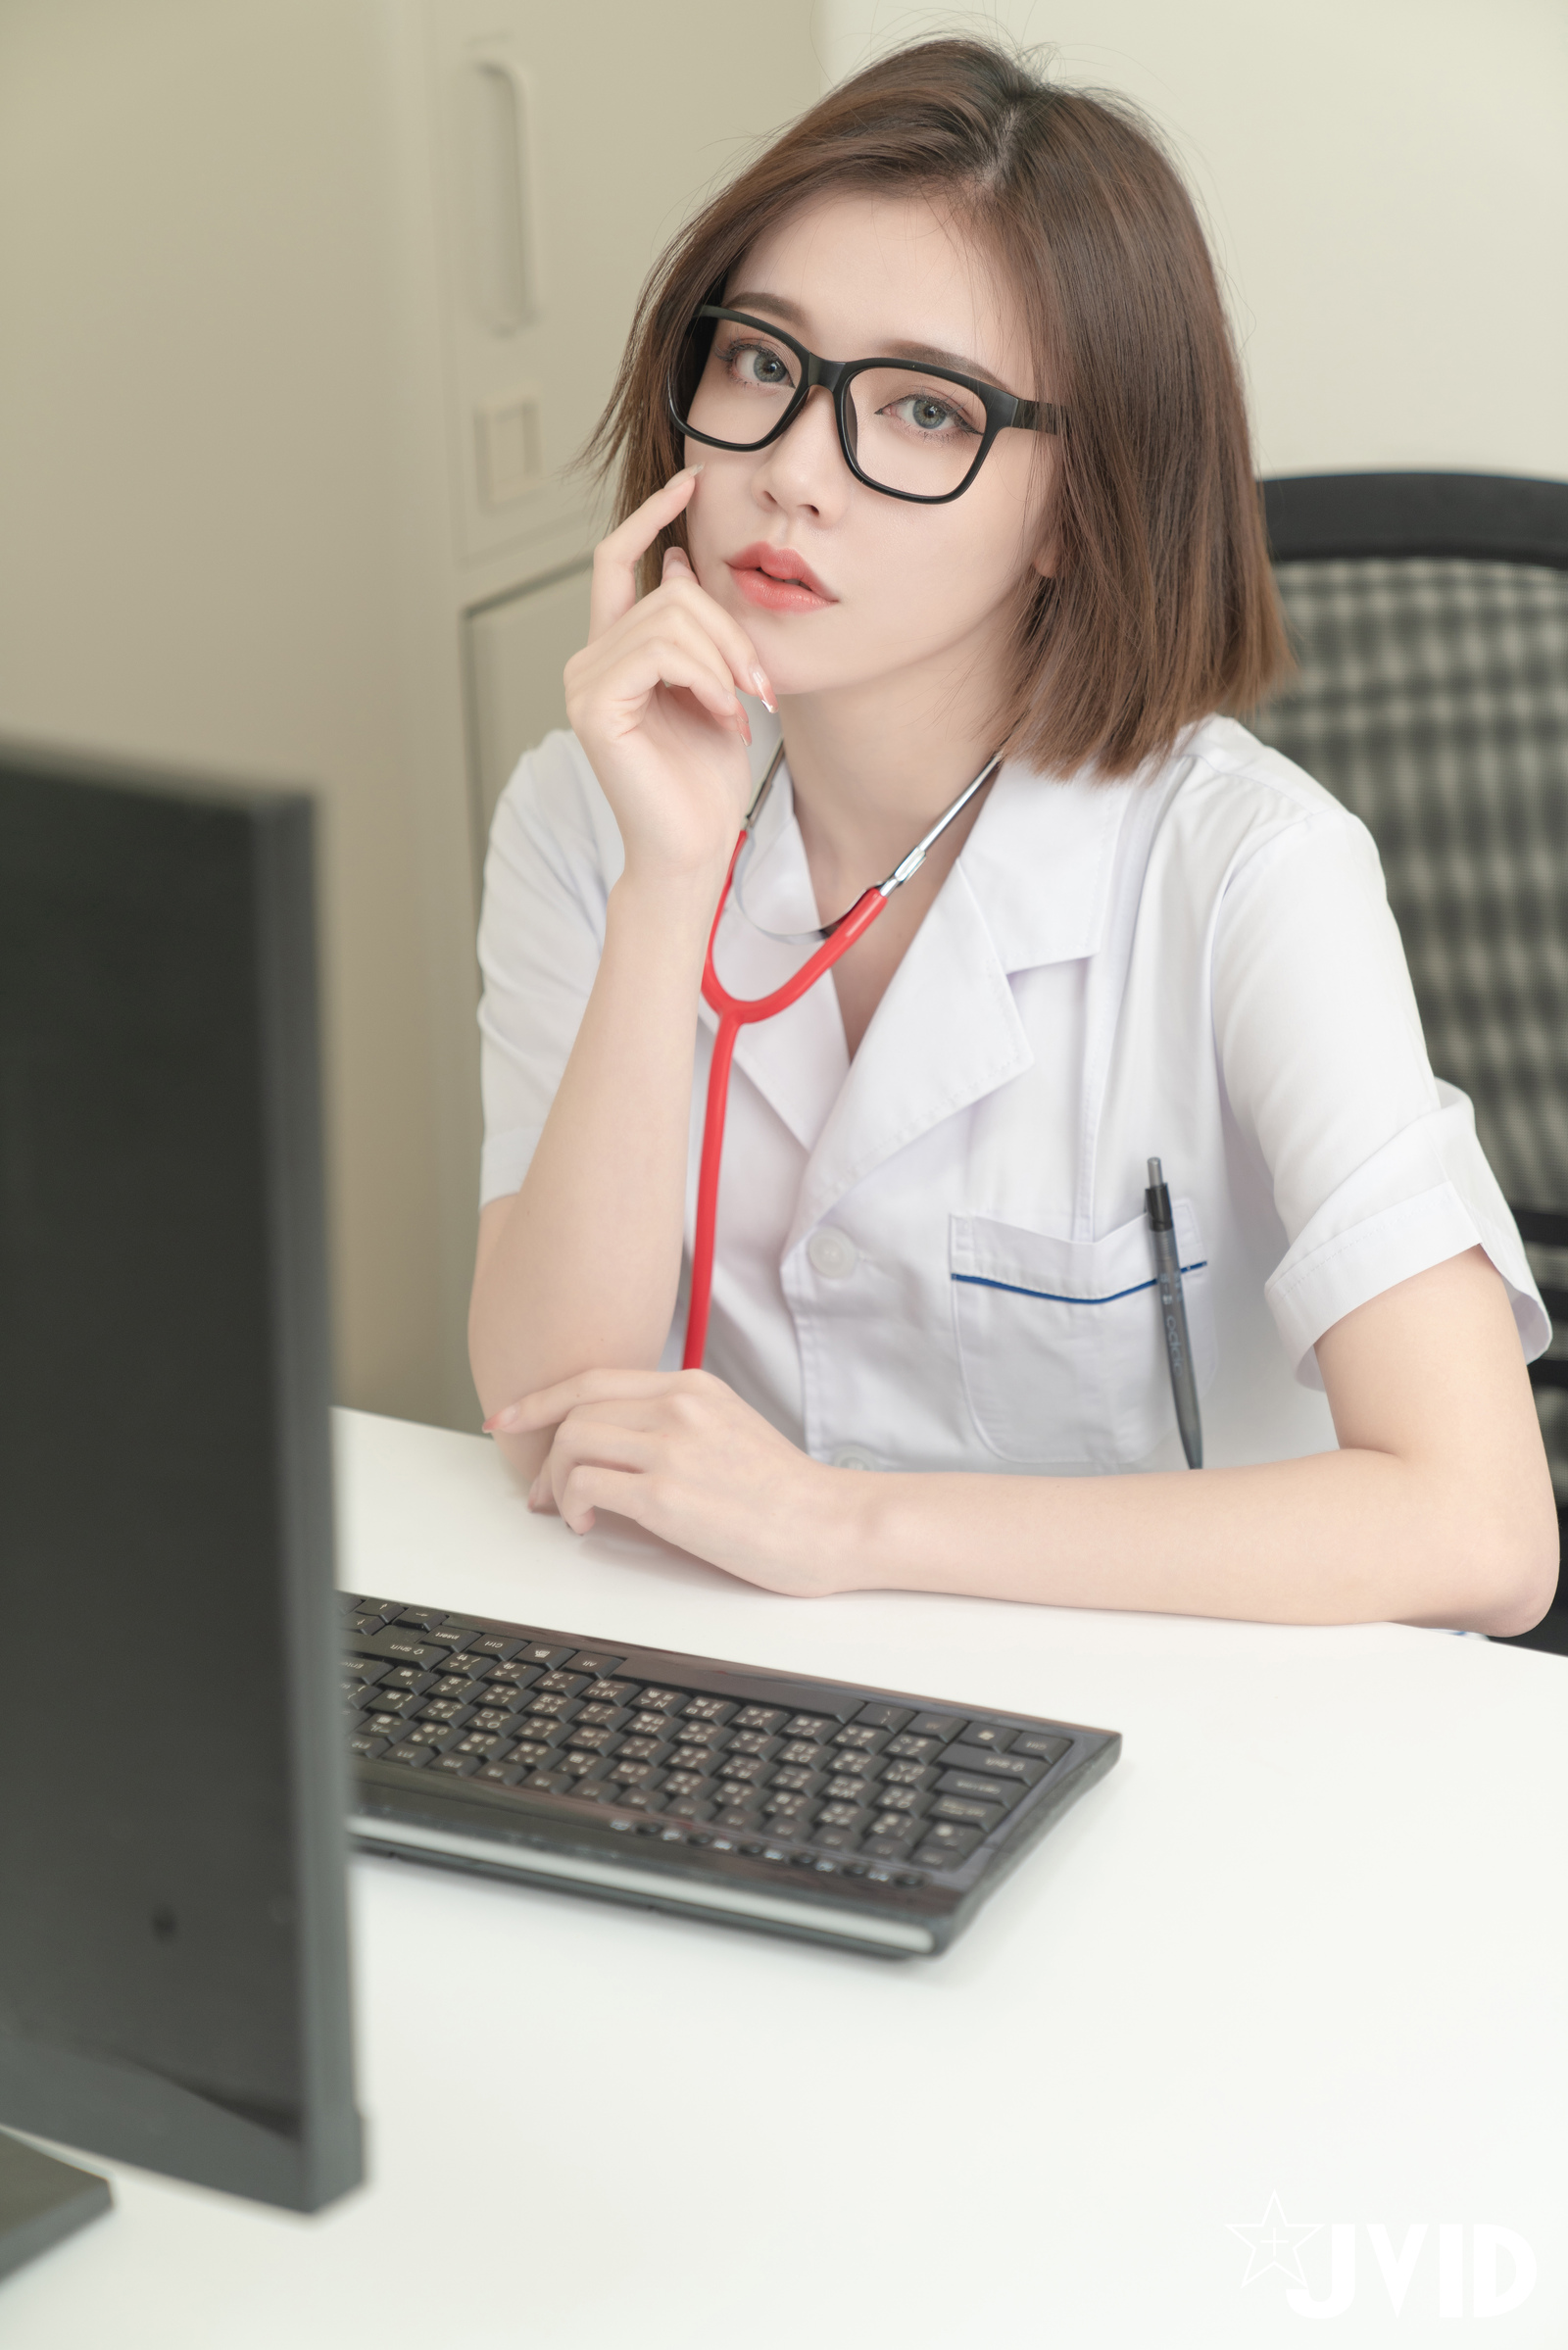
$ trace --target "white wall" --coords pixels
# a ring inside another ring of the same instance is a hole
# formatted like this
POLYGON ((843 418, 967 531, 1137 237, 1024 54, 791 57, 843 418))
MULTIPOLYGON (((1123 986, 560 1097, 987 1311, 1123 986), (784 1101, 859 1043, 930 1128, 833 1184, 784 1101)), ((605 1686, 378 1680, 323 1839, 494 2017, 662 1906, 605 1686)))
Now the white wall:
POLYGON ((1568 10, 1561 0, 1006 0, 966 8, 895 5, 893 0, 818 0, 818 48, 833 79, 892 43, 945 29, 993 27, 1053 51, 1059 79, 1121 90, 1152 114, 1182 162, 1209 224, 1250 377, 1260 471, 1283 472, 1431 466, 1568 477, 1568 10))

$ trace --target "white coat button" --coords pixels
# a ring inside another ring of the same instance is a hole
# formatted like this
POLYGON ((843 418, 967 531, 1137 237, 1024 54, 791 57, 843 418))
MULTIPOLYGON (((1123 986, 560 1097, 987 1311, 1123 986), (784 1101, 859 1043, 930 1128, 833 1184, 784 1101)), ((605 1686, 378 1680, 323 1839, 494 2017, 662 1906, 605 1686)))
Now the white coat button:
POLYGON ((836 1228, 823 1227, 812 1234, 808 1244, 807 1254, 814 1270, 828 1279, 844 1279, 854 1270, 858 1260, 858 1252, 846 1234, 836 1228))
POLYGON ((843 1469, 873 1470, 876 1464, 872 1456, 861 1448, 854 1445, 846 1445, 838 1448, 831 1456, 830 1465, 843 1469))

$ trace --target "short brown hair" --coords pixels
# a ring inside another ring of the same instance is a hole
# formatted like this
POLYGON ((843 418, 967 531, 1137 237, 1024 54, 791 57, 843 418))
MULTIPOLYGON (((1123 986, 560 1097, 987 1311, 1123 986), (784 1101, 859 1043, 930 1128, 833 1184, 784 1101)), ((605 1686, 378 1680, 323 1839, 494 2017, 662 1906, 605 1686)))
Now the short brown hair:
MULTIPOLYGON (((606 471, 619 461, 617 519, 629 514, 685 461, 665 396, 672 365, 697 306, 717 298, 745 252, 789 212, 832 189, 896 189, 938 197, 991 243, 1022 304, 1041 373, 1033 391, 1064 408, 1048 529, 1056 535, 1058 576, 1026 582, 1017 618, 1010 707, 1001 713, 1008 751, 1045 772, 1067 773, 1093 760, 1105 777, 1126 775, 1168 750, 1180 729, 1219 708, 1249 710, 1291 666, 1251 462, 1241 374, 1206 243, 1188 192, 1150 126, 1121 99, 1050 85, 1019 58, 987 41, 951 37, 898 49, 834 89, 746 166, 670 245, 646 283, 613 392, 586 454, 606 471)), ((647 577, 657 579, 664 546, 681 540, 679 524, 652 550, 647 577)))

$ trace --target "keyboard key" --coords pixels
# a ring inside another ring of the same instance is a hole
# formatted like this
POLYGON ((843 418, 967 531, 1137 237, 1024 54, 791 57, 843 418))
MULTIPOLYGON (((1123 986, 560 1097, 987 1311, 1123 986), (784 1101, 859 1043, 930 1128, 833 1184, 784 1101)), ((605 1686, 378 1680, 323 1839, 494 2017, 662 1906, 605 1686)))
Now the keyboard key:
POLYGON ((536 1695, 530 1692, 527 1707, 527 1719, 532 1720, 550 1719, 564 1724, 575 1718, 578 1709, 574 1701, 564 1695, 550 1693, 536 1695))
POLYGON ((663 1774, 654 1762, 633 1759, 616 1761, 611 1764, 606 1775, 611 1781, 622 1786, 643 1786, 651 1788, 662 1783, 663 1774))
POLYGON ((810 1841, 812 1845, 836 1852, 853 1852, 858 1849, 860 1841, 859 1833, 852 1827, 826 1824, 820 1819, 810 1833, 810 1841))
POLYGON ((522 1642, 514 1637, 499 1633, 476 1631, 464 1644, 464 1652, 470 1659, 487 1658, 495 1662, 509 1662, 515 1657, 520 1657, 523 1664, 537 1669, 543 1664, 545 1655, 558 1659, 569 1652, 564 1650, 525 1651, 522 1642))
POLYGON ((743 1831, 756 1825, 758 1814, 754 1806, 721 1802, 712 1819, 712 1825, 726 1829, 743 1831))
POLYGON ((608 1751, 615 1742, 615 1735, 611 1729, 576 1722, 568 1731, 564 1742, 566 1749, 582 1749, 600 1753, 608 1751))
POLYGON ((542 1669, 521 1659, 492 1661, 486 1664, 480 1652, 470 1651, 465 1662, 471 1667, 482 1670, 487 1684, 493 1687, 508 1685, 521 1689, 529 1688, 540 1679, 542 1669))
POLYGON ((1010 1746, 1014 1733, 1009 1728, 992 1723, 971 1721, 963 1731, 963 1743, 993 1751, 1004 1751, 1010 1746))
POLYGON ((858 1829, 867 1824, 871 1815, 865 1806, 841 1800, 827 1800, 818 1813, 818 1825, 835 1828, 858 1829))
POLYGON ((996 1824, 1000 1814, 994 1805, 954 1795, 939 1795, 930 1806, 932 1821, 944 1821, 976 1828, 984 1835, 996 1824))
POLYGON ((963 1828, 955 1823, 942 1822, 934 1825, 920 1845, 915 1856, 924 1866, 952 1866, 967 1858, 983 1840, 979 1831, 963 1828))
POLYGON ((674 1768, 668 1771, 664 1784, 667 1792, 680 1797, 695 1796, 711 1791, 709 1780, 705 1774, 693 1770, 674 1768))
POLYGON ((923 1712, 915 1715, 905 1727, 905 1735, 933 1738, 940 1743, 947 1743, 963 1728, 961 1718, 933 1712, 923 1712))
MULTIPOLYGON (((882 1860, 904 1858, 911 1851, 913 1840, 912 1835, 896 1836, 885 1833, 877 1825, 872 1833, 862 1836, 859 1848, 864 1857, 882 1860)), ((903 1824, 912 1830, 915 1824, 911 1822, 903 1824)))
POLYGON ((942 1741, 932 1737, 904 1733, 891 1738, 884 1751, 886 1756, 893 1759, 906 1759, 923 1763, 933 1761, 940 1752, 942 1741))
POLYGON ((385 1664, 371 1657, 350 1657, 344 1659, 342 1670, 345 1676, 352 1677, 368 1688, 377 1685, 389 1671, 385 1664))
MULTIPOLYGON (((716 1726, 725 1723, 737 1713, 735 1702, 708 1695, 697 1695, 689 1698, 681 1719, 685 1724, 704 1723, 716 1726)), ((750 1726, 760 1728, 765 1726, 759 1724, 750 1726)))
POLYGON ((514 1718, 514 1733, 521 1738, 544 1746, 554 1747, 564 1740, 570 1726, 569 1722, 529 1712, 514 1718))
POLYGON ((879 1809, 871 1824, 871 1833, 880 1836, 908 1836, 913 1834, 918 1815, 912 1812, 906 1813, 898 1809, 879 1809))
POLYGON ((551 1758, 551 1750, 533 1739, 525 1739, 514 1748, 509 1760, 528 1770, 538 1771, 546 1768, 551 1758))
POLYGON ((574 1653, 570 1647, 519 1642, 514 1651, 523 1663, 539 1666, 549 1670, 559 1668, 574 1653))
POLYGON ((482 1763, 474 1775, 476 1782, 511 1787, 518 1785, 528 1772, 529 1764, 514 1756, 505 1760, 482 1763))
POLYGON ((375 1694, 372 1707, 366 1710, 393 1717, 416 1716, 424 1701, 422 1691, 406 1691, 395 1689, 378 1689, 375 1694))
POLYGON ((743 1754, 725 1754, 715 1775, 724 1784, 735 1782, 750 1784, 765 1783, 770 1775, 770 1766, 763 1758, 743 1754))
POLYGON ((835 1775, 825 1786, 824 1794, 827 1801, 846 1802, 863 1807, 871 1802, 875 1790, 869 1783, 852 1778, 835 1775))
POLYGON ((1071 1741, 1068 1738, 1036 1731, 1024 1731, 1016 1734, 1009 1751, 1016 1755, 1039 1759, 1049 1767, 1068 1751, 1071 1741))
POLYGON ((970 1745, 967 1741, 949 1747, 943 1754, 945 1768, 971 1771, 988 1778, 1011 1780, 1028 1787, 1036 1785, 1045 1775, 1049 1767, 1045 1762, 1011 1752, 1000 1753, 970 1745))
POLYGON ((638 1685, 631 1682, 601 1678, 591 1682, 582 1693, 586 1704, 601 1703, 615 1707, 626 1707, 638 1693, 638 1685))
POLYGON ((432 1688, 436 1676, 429 1671, 410 1664, 404 1664, 386 1669, 378 1686, 383 1692, 399 1691, 424 1693, 432 1688))
POLYGON ((466 1703, 452 1699, 443 1699, 431 1697, 420 1708, 420 1721, 430 1723, 456 1723, 466 1720, 472 1710, 466 1703))
POLYGON ((432 1766, 435 1772, 457 1777, 468 1777, 475 1773, 480 1765, 478 1756, 458 1751, 448 1751, 437 1756, 432 1766))
POLYGON ((919 1788, 882 1786, 874 1791, 874 1800, 881 1813, 888 1815, 899 1813, 906 1815, 917 1815, 926 1809, 928 1798, 919 1788))
POLYGON ((672 1689, 646 1685, 638 1700, 638 1710, 672 1715, 683 1711, 686 1692, 672 1689))
POLYGON ((902 1787, 927 1788, 936 1783, 938 1775, 934 1767, 911 1761, 898 1761, 887 1764, 880 1774, 882 1787, 902 1787))
POLYGON ((581 1650, 575 1653, 570 1659, 572 1670, 596 1679, 605 1680, 616 1673, 624 1661, 624 1657, 598 1651, 581 1650))
POLYGON ((461 1730, 445 1725, 421 1722, 408 1734, 408 1743, 427 1746, 438 1754, 457 1744, 462 1735, 461 1730))
POLYGON ((398 1612, 395 1621, 401 1626, 416 1628, 422 1632, 428 1632, 447 1621, 446 1611, 432 1609, 407 1608, 398 1612))
POLYGON ((515 1718, 511 1709, 485 1705, 470 1711, 470 1727, 476 1730, 488 1732, 497 1732, 509 1729, 515 1718))
MULTIPOLYGON (((732 1754, 769 1759, 778 1753, 781 1741, 775 1737, 757 1731, 734 1730, 727 1740, 727 1751, 732 1754)), ((814 1759, 816 1751, 814 1746, 803 1742, 802 1757, 814 1759)))
POLYGON ((714 1816, 715 1807, 712 1802, 692 1794, 670 1794, 667 1781, 661 1807, 665 1815, 675 1819, 696 1822, 707 1822, 714 1816))
POLYGON ((373 1655, 391 1664, 407 1664, 418 1669, 444 1668, 450 1653, 449 1647, 422 1641, 416 1632, 391 1627, 377 1633, 350 1636, 347 1644, 352 1653, 373 1655))
POLYGON ((998 1808, 1008 1807, 1019 1799, 1024 1790, 1017 1781, 957 1770, 949 1770, 942 1773, 937 1782, 939 1793, 978 1800, 998 1808))
POLYGON ((546 1672, 534 1686, 539 1693, 570 1697, 579 1695, 592 1676, 557 1669, 546 1672))
POLYGON ((361 1759, 374 1759, 385 1752, 387 1745, 385 1737, 361 1733, 352 1737, 349 1741, 350 1753, 361 1759))
POLYGON ((606 1770, 606 1758, 594 1754, 573 1750, 560 1752, 552 1758, 554 1767, 572 1781, 600 1777, 606 1770))
POLYGON ((868 1754, 877 1752, 887 1743, 891 1734, 885 1729, 858 1722, 843 1726, 836 1731, 831 1741, 835 1750, 852 1750, 868 1754))
POLYGON ((404 1726, 397 1715, 383 1710, 360 1717, 360 1735, 395 1739, 400 1738, 404 1734, 404 1726))
MULTIPOLYGON (((781 1729, 786 1717, 781 1709, 753 1704, 743 1706, 733 1718, 733 1726, 736 1730, 760 1732, 769 1736, 781 1729)), ((705 1704, 711 1701, 704 1699, 705 1704)))
POLYGON ((451 1673, 438 1676, 428 1692, 433 1699, 455 1699, 466 1702, 475 1684, 466 1676, 451 1673))
POLYGON ((835 1721, 808 1714, 797 1714, 785 1725, 785 1735, 792 1738, 811 1738, 824 1743, 839 1726, 835 1721))
POLYGON ((497 1733, 471 1730, 460 1737, 456 1751, 472 1754, 480 1761, 507 1755, 511 1747, 511 1741, 497 1733))
POLYGON ((423 1768, 434 1759, 430 1746, 405 1741, 389 1746, 383 1759, 416 1768, 423 1768))
POLYGON ((911 1709, 880 1701, 874 1701, 861 1707, 855 1717, 856 1723, 886 1730, 891 1733, 902 1731, 911 1718, 911 1709))
POLYGON ((803 1818, 813 1809, 813 1797, 808 1792, 782 1790, 767 1794, 762 1806, 764 1814, 779 1819, 803 1818))

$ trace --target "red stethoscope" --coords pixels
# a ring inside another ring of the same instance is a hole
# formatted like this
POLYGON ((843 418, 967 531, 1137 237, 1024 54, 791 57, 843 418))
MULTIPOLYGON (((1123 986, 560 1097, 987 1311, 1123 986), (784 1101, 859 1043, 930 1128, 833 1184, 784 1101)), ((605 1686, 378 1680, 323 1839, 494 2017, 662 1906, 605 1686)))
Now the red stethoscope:
POLYGON ((700 1167, 689 1308, 682 1367, 700 1369, 705 1351, 710 1311, 718 1184, 731 1062, 740 1027, 768 1019, 793 1005, 870 927, 896 890, 918 870, 933 844, 997 772, 1002 759, 993 759, 884 881, 867 889, 847 913, 823 928, 793 935, 767 931, 746 912, 741 886, 760 813, 784 756, 782 743, 775 753, 745 818, 718 902, 707 953, 701 992, 719 1020, 710 1064, 700 1167), (731 890, 742 914, 761 935, 782 944, 814 947, 815 951, 790 979, 767 996, 750 1000, 733 998, 718 980, 714 966, 714 941, 731 890))

